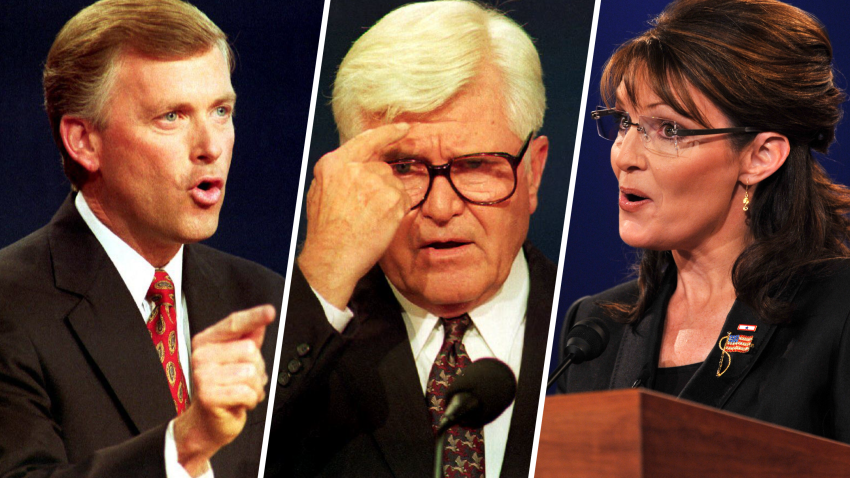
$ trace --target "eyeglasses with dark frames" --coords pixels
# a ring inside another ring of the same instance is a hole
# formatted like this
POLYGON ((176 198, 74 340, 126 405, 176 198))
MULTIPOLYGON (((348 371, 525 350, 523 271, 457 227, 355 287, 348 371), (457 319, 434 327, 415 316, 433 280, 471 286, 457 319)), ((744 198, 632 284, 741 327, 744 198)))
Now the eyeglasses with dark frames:
POLYGON ((702 143, 697 137, 707 135, 728 134, 760 133, 761 129, 754 127, 738 127, 706 129, 683 129, 673 120, 647 116, 638 116, 638 122, 634 122, 628 113, 616 109, 599 107, 591 113, 591 118, 596 120, 598 135, 603 138, 615 142, 622 141, 630 127, 634 127, 640 132, 643 143, 647 150, 670 157, 686 156, 702 143))
POLYGON ((468 154, 453 158, 443 164, 435 166, 418 159, 401 159, 388 162, 395 177, 401 180, 410 198, 413 210, 420 207, 426 200, 430 192, 435 178, 439 176, 445 177, 456 194, 465 201, 471 204, 488 206, 500 203, 510 198, 515 193, 517 182, 517 169, 525 154, 533 136, 533 132, 528 135, 517 156, 502 152, 489 152, 468 154))

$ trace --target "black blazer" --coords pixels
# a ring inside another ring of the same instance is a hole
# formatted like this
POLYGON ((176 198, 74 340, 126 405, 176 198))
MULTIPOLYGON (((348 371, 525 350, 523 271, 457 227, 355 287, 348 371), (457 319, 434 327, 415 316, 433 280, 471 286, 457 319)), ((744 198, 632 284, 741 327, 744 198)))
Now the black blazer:
MULTIPOLYGON (((176 413, 164 374, 139 311, 115 267, 76 210, 70 196, 48 225, 0 252, 0 476, 105 477, 164 477, 164 435, 166 424, 176 413)), ((185 246, 183 287, 187 302, 191 334, 201 331, 234 311, 264 303, 280 304, 284 279, 259 265, 198 245, 185 246)), ((244 432, 212 459, 216 477, 257 476, 266 405, 262 404, 249 414, 244 432)), ((269 328, 262 350, 271 371, 277 322, 269 328)))
MULTIPOLYGON (((784 325, 770 325, 757 319, 751 308, 739 301, 735 302, 726 319, 721 335, 736 334, 752 335, 754 347, 749 353, 731 353, 731 364, 721 376, 717 376, 722 351, 716 345, 678 397, 832 439, 850 442, 850 306, 850 261, 841 261, 829 270, 799 285, 791 299, 794 309, 792 322, 784 325), (738 331, 738 325, 756 325, 756 332, 738 331)), ((645 317, 634 325, 622 325, 609 320, 597 304, 606 301, 634 300, 638 292, 636 281, 621 285, 595 296, 582 298, 572 305, 566 317, 562 342, 572 324, 586 317, 604 317, 611 331, 610 343, 599 358, 570 368, 558 385, 560 392, 571 392, 626 388, 634 385, 651 387, 656 370, 667 304, 676 286, 676 275, 674 269, 665 278, 658 297, 650 307, 645 317)))
MULTIPOLYGON (((300 271, 294 268, 281 355, 281 371, 278 378, 266 473, 267 477, 306 476, 422 477, 431 475, 434 458, 434 438, 427 409, 399 305, 392 293, 380 269, 376 267, 360 281, 349 304, 355 315, 343 334, 337 333, 329 324, 318 301, 300 271)), ((556 274, 554 265, 528 243, 524 248, 530 271, 530 289, 520 377, 502 471, 504 477, 528 476, 556 274)))

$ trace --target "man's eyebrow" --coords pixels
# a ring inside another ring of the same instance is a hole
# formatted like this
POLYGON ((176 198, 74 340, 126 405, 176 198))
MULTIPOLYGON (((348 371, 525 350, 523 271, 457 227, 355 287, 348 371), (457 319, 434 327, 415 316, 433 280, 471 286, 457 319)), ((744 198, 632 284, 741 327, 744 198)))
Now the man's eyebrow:
POLYGON ((424 157, 415 153, 407 153, 401 150, 395 149, 396 150, 387 151, 381 155, 381 159, 386 162, 402 160, 412 160, 425 161, 428 159, 424 157))
POLYGON ((153 114, 159 114, 164 112, 177 111, 184 111, 193 107, 190 103, 177 101, 176 102, 160 101, 153 104, 148 105, 144 107, 144 111, 153 114))
POLYGON ((230 92, 220 97, 216 100, 216 103, 234 103, 236 102, 237 96, 235 92, 230 92))

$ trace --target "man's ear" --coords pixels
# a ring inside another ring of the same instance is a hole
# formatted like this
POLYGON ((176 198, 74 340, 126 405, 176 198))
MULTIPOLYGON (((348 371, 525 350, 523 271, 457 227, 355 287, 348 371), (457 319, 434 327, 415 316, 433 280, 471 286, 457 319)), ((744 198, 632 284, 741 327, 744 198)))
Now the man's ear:
POLYGON ((530 143, 528 149, 528 159, 530 162, 530 170, 527 169, 529 202, 529 215, 535 212, 538 202, 537 194, 541 183, 543 173, 548 155, 549 143, 547 136, 539 136, 530 143))
POLYGON ((743 184, 755 185, 775 173, 785 162, 790 152, 790 142, 786 136, 773 132, 764 132, 758 134, 750 145, 745 148, 739 180, 743 184))
POLYGON ((60 122, 59 130, 65 149, 73 160, 79 164, 90 173, 96 172, 100 167, 101 141, 100 134, 94 126, 92 122, 78 117, 68 116, 63 116, 60 122))

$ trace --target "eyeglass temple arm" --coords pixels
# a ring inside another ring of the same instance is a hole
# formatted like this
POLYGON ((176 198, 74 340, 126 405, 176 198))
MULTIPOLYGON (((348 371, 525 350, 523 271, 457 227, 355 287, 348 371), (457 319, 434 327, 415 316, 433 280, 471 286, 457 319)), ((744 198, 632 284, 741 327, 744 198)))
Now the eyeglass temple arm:
POLYGON ((591 119, 597 120, 604 116, 622 113, 622 112, 615 109, 599 109, 591 112, 591 119))
POLYGON ((691 136, 717 134, 736 133, 759 133, 763 131, 755 127, 734 127, 732 128, 706 129, 676 129, 675 134, 679 136, 691 136))

